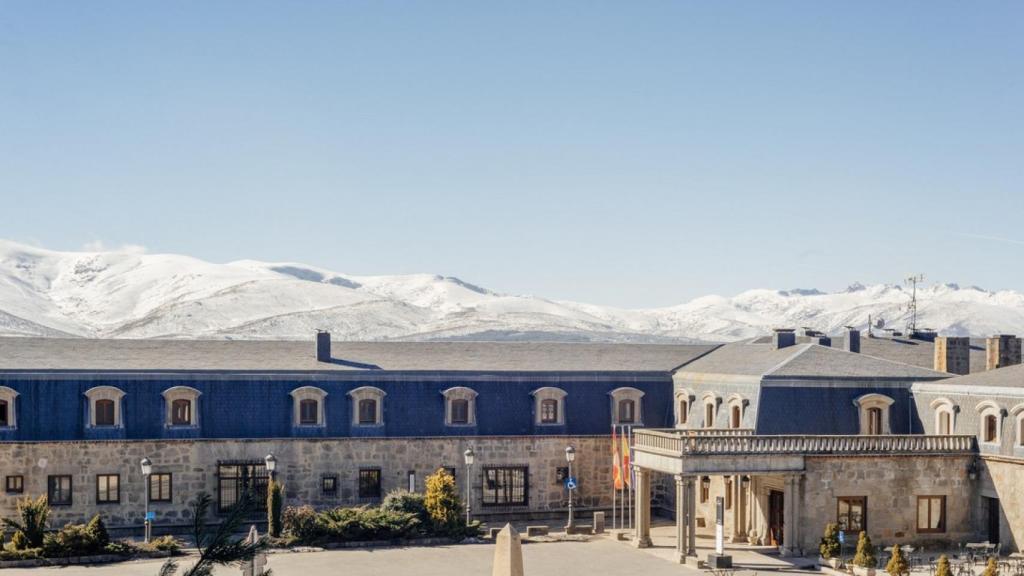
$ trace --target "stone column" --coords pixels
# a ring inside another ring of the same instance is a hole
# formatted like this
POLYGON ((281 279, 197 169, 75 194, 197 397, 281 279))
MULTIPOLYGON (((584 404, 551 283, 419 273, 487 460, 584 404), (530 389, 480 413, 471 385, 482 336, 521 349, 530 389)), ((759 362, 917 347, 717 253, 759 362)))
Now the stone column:
POLYGON ((796 556, 800 555, 799 535, 800 505, 799 475, 788 474, 784 476, 784 523, 782 556, 796 556))
POLYGON ((650 537, 650 471, 635 465, 634 469, 635 487, 635 514, 636 523, 633 541, 634 546, 640 548, 651 547, 652 543, 650 537))
POLYGON ((732 508, 731 513, 732 517, 731 524, 731 530, 729 534, 729 540, 734 543, 742 541, 744 532, 743 525, 744 524, 742 510, 742 475, 735 475, 731 477, 730 488, 730 497, 732 501, 732 508))
POLYGON ((687 516, 686 520, 687 528, 687 535, 686 555, 692 557, 697 557, 696 546, 696 485, 697 477, 688 475, 685 479, 685 488, 687 507, 687 516))
POLYGON ((687 506, 685 490, 685 481, 683 475, 675 475, 675 504, 676 526, 676 537, 677 541, 676 552, 677 558, 680 563, 685 563, 686 552, 687 524, 687 506))

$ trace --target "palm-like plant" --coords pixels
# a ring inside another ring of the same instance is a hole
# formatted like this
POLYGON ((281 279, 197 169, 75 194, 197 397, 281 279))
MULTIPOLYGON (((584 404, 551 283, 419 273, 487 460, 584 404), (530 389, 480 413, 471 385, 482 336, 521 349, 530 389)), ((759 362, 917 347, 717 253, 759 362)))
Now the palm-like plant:
MULTIPOLYGON (((201 492, 191 504, 193 513, 193 522, 192 531, 194 540, 199 551, 199 560, 180 576, 211 576, 214 566, 251 561, 255 555, 267 547, 267 542, 264 537, 252 542, 247 538, 237 538, 232 536, 238 532, 250 514, 253 504, 251 500, 246 499, 233 506, 225 520, 211 532, 207 529, 206 520, 212 500, 209 494, 201 492)), ((158 576, 177 576, 178 564, 169 559, 161 568, 158 576)), ((260 576, 271 576, 271 571, 263 571, 260 576)))
POLYGON ((47 496, 41 495, 35 500, 27 496, 22 500, 18 500, 17 509, 20 521, 7 518, 2 519, 4 525, 16 533, 21 532, 25 538, 29 548, 38 548, 42 546, 50 511, 47 496))

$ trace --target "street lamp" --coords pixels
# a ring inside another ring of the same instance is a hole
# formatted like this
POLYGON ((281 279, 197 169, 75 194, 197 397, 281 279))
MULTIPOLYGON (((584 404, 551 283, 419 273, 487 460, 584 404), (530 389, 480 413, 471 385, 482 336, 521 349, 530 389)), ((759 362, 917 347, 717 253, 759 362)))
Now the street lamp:
POLYGON ((571 534, 575 527, 574 522, 574 509, 573 494, 575 487, 572 471, 572 464, 575 459, 575 450, 571 445, 566 447, 565 451, 565 455, 568 466, 568 476, 567 480, 568 494, 568 522, 566 526, 566 533, 571 534))
POLYGON ((270 477, 270 481, 272 482, 276 480, 276 472, 277 460, 275 456, 270 452, 265 458, 265 465, 270 477))
POLYGON ((150 477, 152 473, 152 463, 148 457, 144 457, 140 462, 141 471, 144 478, 145 488, 145 497, 144 536, 144 542, 149 543, 151 539, 151 528, 152 526, 149 509, 150 495, 150 477))
POLYGON ((469 447, 464 453, 464 459, 466 466, 466 478, 465 482, 466 486, 466 525, 468 526, 470 522, 471 512, 471 469, 475 458, 475 454, 472 447, 469 447))

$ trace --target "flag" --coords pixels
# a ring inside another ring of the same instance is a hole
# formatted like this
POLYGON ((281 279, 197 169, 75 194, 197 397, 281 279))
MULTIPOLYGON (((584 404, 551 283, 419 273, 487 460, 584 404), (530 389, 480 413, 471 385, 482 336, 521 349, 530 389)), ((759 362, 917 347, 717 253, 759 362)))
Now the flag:
POLYGON ((627 434, 625 432, 621 435, 622 441, 622 466, 625 483, 628 486, 632 484, 631 480, 630 457, 630 449, 627 434))
POLYGON ((612 431, 612 450, 613 482, 613 486, 615 490, 623 490, 623 477, 620 465, 619 445, 616 435, 615 427, 613 424, 612 431))

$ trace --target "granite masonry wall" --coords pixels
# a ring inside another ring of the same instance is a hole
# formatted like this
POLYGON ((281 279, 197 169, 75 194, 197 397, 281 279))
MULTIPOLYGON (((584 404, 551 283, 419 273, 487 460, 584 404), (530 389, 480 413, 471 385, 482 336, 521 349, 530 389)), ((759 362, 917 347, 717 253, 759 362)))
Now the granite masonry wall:
POLYGON ((988 539, 988 507, 985 498, 998 498, 1000 507, 999 534, 1004 550, 1020 550, 1024 540, 1024 460, 993 457, 983 457, 982 471, 976 517, 977 532, 988 539))
POLYGON ((260 461, 270 452, 278 458, 278 478, 286 487, 286 505, 310 504, 321 508, 366 503, 358 498, 358 472, 360 468, 381 468, 382 493, 408 486, 412 472, 416 491, 423 491, 426 477, 439 467, 453 468, 461 494, 465 494, 464 450, 472 445, 476 454, 471 486, 473 512, 480 515, 563 510, 567 492, 557 477, 558 469, 566 467, 565 446, 574 445, 577 454, 573 472, 580 482, 576 500, 581 507, 610 506, 608 436, 547 436, 525 437, 494 436, 465 438, 341 438, 303 439, 107 441, 0 443, 0 476, 21 475, 24 479, 24 494, 0 494, 0 516, 13 516, 18 497, 45 494, 49 475, 72 475, 73 504, 52 508, 51 523, 54 527, 70 521, 80 522, 100 512, 112 527, 141 525, 144 512, 144 482, 138 463, 145 456, 152 460, 154 473, 172 473, 172 502, 149 504, 159 527, 186 523, 189 517, 188 502, 204 489, 216 498, 218 461, 260 461), (484 468, 491 466, 528 466, 528 502, 526 506, 492 507, 481 505, 484 468), (97 504, 96 474, 120 474, 120 503, 97 504), (337 476, 338 493, 327 496, 320 491, 323 476, 337 476))

